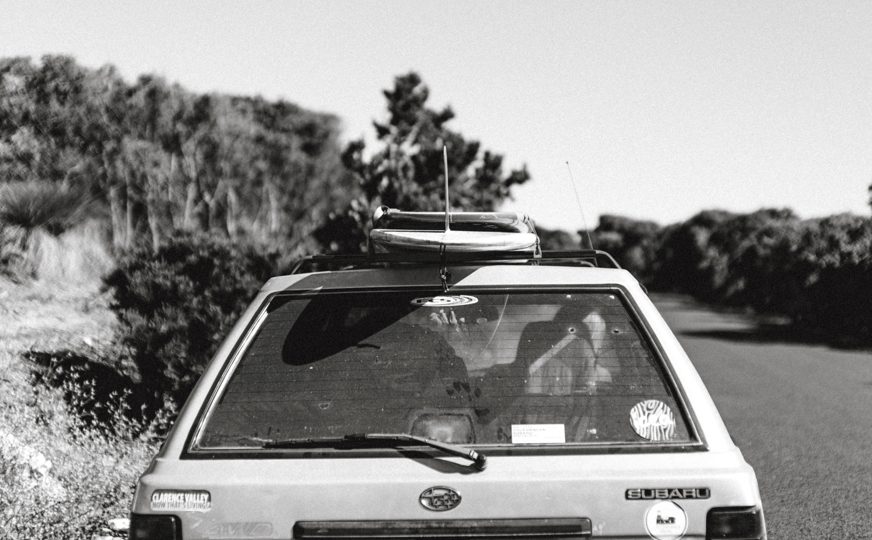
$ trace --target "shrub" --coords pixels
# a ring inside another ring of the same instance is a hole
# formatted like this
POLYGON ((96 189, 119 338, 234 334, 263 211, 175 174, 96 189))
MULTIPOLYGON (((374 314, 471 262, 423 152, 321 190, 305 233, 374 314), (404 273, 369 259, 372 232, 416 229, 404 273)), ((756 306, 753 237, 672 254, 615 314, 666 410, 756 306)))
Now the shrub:
POLYGON ((28 231, 40 228, 54 235, 58 235, 74 226, 83 222, 87 218, 92 206, 92 199, 87 193, 78 190, 61 187, 54 183, 34 181, 8 183, 0 187, 0 223, 20 227, 28 231))
POLYGON ((663 228, 657 250, 653 284, 654 289, 687 293, 704 300, 714 300, 718 270, 712 265, 709 241, 713 231, 721 224, 735 216, 725 211, 715 210, 705 210, 683 222, 663 228))
POLYGON ((90 540, 103 529, 109 519, 128 516, 135 482, 157 450, 161 439, 143 424, 132 420, 121 410, 117 411, 111 432, 82 424, 75 415, 69 415, 62 393, 76 394, 75 385, 56 390, 35 386, 29 400, 3 398, 0 416, 0 538, 21 540, 59 538, 74 540, 90 540))
POLYGON ((119 412, 126 412, 131 419, 140 418, 140 412, 146 401, 141 388, 128 376, 111 367, 105 362, 92 359, 81 353, 69 350, 47 351, 30 350, 24 353, 23 358, 32 364, 30 371, 30 382, 32 386, 41 386, 60 389, 61 394, 71 413, 76 415, 85 427, 112 430, 118 425, 119 412))
POLYGON ((738 215, 724 221, 714 228, 708 240, 707 258, 709 267, 713 269, 712 296, 719 302, 736 306, 750 306, 760 311, 771 311, 781 305, 783 300, 796 293, 785 279, 790 272, 792 263, 797 260, 800 221, 790 209, 762 209, 752 213, 738 215))
POLYGON ((788 209, 765 209, 748 214, 733 215, 721 212, 702 212, 688 221, 665 228, 658 252, 655 285, 658 289, 687 292, 704 301, 753 308, 756 312, 786 315, 792 320, 794 329, 802 331, 804 336, 832 341, 847 345, 872 344, 872 304, 868 300, 872 295, 872 219, 846 214, 802 222, 788 209))
POLYGON ((611 215, 602 215, 594 232, 593 239, 595 246, 610 253, 622 267, 634 274, 641 282, 648 284, 652 281, 655 253, 661 228, 655 222, 634 220, 626 217, 611 215))
MULTIPOLYGON (((578 233, 573 234, 563 230, 555 229, 548 229, 538 226, 536 228, 540 241, 542 250, 568 251, 581 249, 582 243, 578 233)), ((589 247, 585 239, 584 248, 589 247)))
POLYGON ((801 280, 803 288, 802 301, 793 306, 788 313, 799 328, 815 335, 833 336, 843 344, 872 344, 872 304, 869 300, 872 296, 872 219, 846 214, 806 222, 803 227, 800 252, 795 265, 795 279, 801 280))
POLYGON ((120 343, 127 347, 155 409, 165 402, 181 404, 224 337, 263 282, 277 272, 277 256, 269 256, 220 240, 207 237, 186 236, 173 239, 154 253, 144 247, 122 256, 117 269, 104 279, 114 297, 112 307, 120 323, 120 343))

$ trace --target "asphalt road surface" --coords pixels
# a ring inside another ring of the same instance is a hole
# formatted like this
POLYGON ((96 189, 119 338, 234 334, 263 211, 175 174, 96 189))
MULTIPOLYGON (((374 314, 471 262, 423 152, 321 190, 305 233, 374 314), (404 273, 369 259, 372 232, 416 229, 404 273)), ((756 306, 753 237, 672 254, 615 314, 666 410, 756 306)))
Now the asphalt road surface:
POLYGON ((801 336, 793 336, 756 323, 752 318, 739 314, 715 311, 695 304, 682 296, 654 296, 655 301, 702 376, 734 440, 756 472, 761 491, 770 539, 837 539, 872 538, 872 352, 836 349, 820 344, 804 343, 801 336))

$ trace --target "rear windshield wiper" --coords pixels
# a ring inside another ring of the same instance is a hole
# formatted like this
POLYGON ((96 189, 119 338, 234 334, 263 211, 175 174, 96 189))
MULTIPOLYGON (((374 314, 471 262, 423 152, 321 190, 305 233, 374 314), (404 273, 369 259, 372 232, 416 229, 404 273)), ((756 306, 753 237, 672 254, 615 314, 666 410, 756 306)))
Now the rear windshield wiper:
POLYGON ((401 445, 405 443, 412 443, 428 446, 440 450, 449 455, 461 457, 470 460, 478 470, 485 470, 487 459, 485 455, 475 450, 458 445, 438 441, 415 435, 400 433, 363 433, 359 434, 352 434, 334 438, 306 438, 266 441, 262 447, 268 449, 311 447, 335 445, 336 446, 348 446, 357 443, 366 443, 385 444, 391 446, 401 445))

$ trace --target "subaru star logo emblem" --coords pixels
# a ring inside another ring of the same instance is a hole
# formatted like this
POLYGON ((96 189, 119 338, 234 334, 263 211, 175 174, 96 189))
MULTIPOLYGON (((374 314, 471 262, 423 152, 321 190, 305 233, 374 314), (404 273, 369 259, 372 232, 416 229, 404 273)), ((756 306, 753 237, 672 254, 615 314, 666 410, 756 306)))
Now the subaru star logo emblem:
POLYGON ((438 512, 451 510, 459 505, 461 501, 461 497, 459 493, 452 488, 437 486, 428 489, 421 493, 419 500, 422 506, 429 510, 438 512))

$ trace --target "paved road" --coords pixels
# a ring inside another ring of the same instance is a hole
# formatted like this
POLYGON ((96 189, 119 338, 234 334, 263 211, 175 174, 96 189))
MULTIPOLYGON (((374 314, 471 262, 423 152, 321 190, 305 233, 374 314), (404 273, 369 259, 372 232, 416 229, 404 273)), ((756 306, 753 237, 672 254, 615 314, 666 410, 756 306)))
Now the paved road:
POLYGON ((757 473, 771 539, 824 539, 872 538, 872 351, 840 351, 821 345, 802 343, 764 331, 749 318, 735 314, 715 312, 676 296, 655 296, 655 301, 697 367, 734 439, 757 473))

